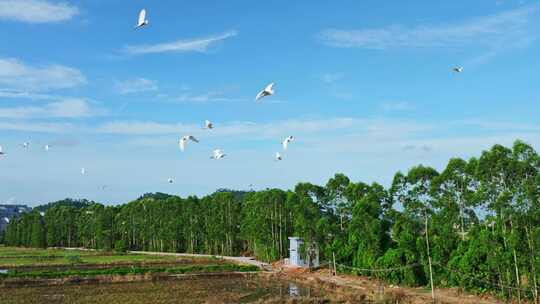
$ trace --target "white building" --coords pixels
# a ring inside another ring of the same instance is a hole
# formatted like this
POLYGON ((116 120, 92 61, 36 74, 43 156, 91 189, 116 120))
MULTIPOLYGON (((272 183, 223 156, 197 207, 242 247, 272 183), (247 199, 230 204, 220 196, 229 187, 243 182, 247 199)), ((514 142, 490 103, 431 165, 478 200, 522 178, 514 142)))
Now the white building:
POLYGON ((318 248, 315 243, 311 243, 306 246, 302 248, 305 242, 302 238, 296 237, 289 237, 290 244, 289 251, 289 255, 288 264, 292 266, 303 267, 319 267, 319 257, 318 248))

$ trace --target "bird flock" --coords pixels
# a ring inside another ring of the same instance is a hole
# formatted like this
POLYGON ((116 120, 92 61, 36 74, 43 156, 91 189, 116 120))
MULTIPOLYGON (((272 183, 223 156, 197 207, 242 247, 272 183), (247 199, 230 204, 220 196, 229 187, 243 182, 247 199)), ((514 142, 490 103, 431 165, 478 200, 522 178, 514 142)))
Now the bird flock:
MULTIPOLYGON (((275 83, 273 82, 262 89, 255 97, 255 101, 258 102, 267 97, 274 95, 275 91, 274 89, 275 83)), ((182 135, 178 142, 180 151, 184 152, 190 142, 195 143, 199 143, 199 140, 192 135, 182 135)), ((142 9, 139 13, 137 23, 133 29, 137 30, 142 28, 148 26, 149 22, 147 18, 147 13, 146 9, 142 9)), ((227 156, 223 149, 214 149, 209 159, 220 160, 227 156)), ((287 150, 290 143, 294 141, 294 136, 287 136, 282 142, 283 151, 287 150)), ((206 120, 202 129, 207 130, 213 130, 215 127, 212 121, 206 120)), ((276 152, 274 161, 283 161, 283 156, 280 152, 276 152)), ((451 69, 456 73, 461 73, 465 70, 461 66, 457 66, 451 69)), ((19 145, 24 149, 30 149, 30 142, 24 142, 19 145)), ((51 149, 51 144, 44 144, 43 149, 47 152, 51 149)), ((0 158, 6 154, 0 145, 0 158)), ((166 181, 170 184, 174 183, 174 179, 169 177, 166 181)), ((85 175, 87 170, 83 167, 81 169, 81 175, 85 175)), ((101 189, 105 189, 109 186, 105 185, 101 189)))

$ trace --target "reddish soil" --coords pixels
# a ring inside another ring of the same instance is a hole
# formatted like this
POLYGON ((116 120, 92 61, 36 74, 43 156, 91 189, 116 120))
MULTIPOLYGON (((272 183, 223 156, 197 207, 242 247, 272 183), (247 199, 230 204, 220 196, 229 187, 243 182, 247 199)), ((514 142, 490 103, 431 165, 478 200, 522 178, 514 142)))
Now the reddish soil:
MULTIPOLYGON (((323 269, 311 272, 304 268, 296 268, 288 267, 279 262, 273 264, 273 268, 276 272, 278 276, 288 280, 292 280, 306 284, 318 286, 325 290, 341 295, 341 300, 352 301, 356 300, 348 297, 353 296, 357 299, 364 299, 372 301, 377 301, 389 303, 409 303, 413 304, 422 303, 433 303, 430 290, 423 288, 410 288, 387 284, 375 279, 361 276, 340 274, 335 277, 329 269, 323 269)), ((458 289, 436 289, 435 292, 436 303, 459 304, 474 304, 505 303, 504 301, 488 296, 481 296, 464 293, 458 289)))

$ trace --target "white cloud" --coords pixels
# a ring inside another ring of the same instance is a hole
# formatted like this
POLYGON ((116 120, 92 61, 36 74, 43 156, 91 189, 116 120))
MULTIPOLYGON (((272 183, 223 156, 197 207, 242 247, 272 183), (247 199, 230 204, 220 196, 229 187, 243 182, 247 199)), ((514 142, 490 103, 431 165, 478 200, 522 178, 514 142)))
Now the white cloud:
POLYGON ((0 89, 0 98, 17 99, 43 100, 52 100, 59 99, 59 97, 57 96, 45 94, 34 93, 26 91, 8 90, 6 90, 0 89))
POLYGON ((116 86, 117 91, 121 94, 128 94, 137 93, 141 92, 154 91, 158 89, 156 82, 152 80, 144 78, 137 78, 123 81, 117 83, 116 86))
POLYGON ((69 88, 75 87, 85 83, 86 79, 82 73, 76 69, 60 65, 51 65, 40 67, 32 67, 16 59, 8 58, 0 59, 0 84, 16 90, 38 91, 45 90, 69 88))
POLYGON ((31 23, 43 23, 58 22, 68 20, 72 18, 79 13, 78 8, 67 3, 55 3, 50 1, 38 0, 0 0, 0 19, 19 21, 31 23))
POLYGON ((188 40, 180 40, 172 42, 152 45, 143 45, 127 46, 125 50, 128 54, 139 55, 155 53, 176 52, 206 52, 209 48, 211 46, 226 39, 237 35, 237 31, 229 31, 218 35, 188 40))
POLYGON ((49 103, 43 106, 31 106, 9 107, 0 108, 0 117, 5 118, 17 119, 38 118, 75 118, 86 117, 105 114, 105 111, 101 109, 93 109, 84 99, 67 99, 61 101, 49 103))
POLYGON ((22 121, 10 122, 2 121, 0 124, 0 130, 11 131, 32 132, 55 133, 63 133, 72 131, 76 128, 70 123, 46 123, 36 122, 22 121))
POLYGON ((353 30, 327 29, 321 32, 319 36, 323 43, 332 47, 373 49, 410 48, 459 47, 466 45, 482 45, 492 48, 526 45, 538 37, 537 28, 538 13, 540 12, 540 5, 531 5, 523 8, 511 10, 491 16, 477 18, 459 23, 438 25, 422 25, 414 27, 398 26, 391 26, 380 28, 353 30))

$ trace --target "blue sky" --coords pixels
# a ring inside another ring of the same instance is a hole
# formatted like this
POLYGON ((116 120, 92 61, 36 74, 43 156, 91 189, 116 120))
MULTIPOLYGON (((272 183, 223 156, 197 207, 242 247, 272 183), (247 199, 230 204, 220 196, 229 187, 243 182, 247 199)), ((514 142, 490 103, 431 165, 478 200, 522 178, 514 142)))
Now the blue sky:
POLYGON ((67 197, 86 198, 110 204, 130 201, 142 193, 158 191, 182 195, 211 193, 217 188, 247 189, 251 183, 257 190, 269 187, 292 188, 299 180, 323 184, 336 172, 343 172, 356 181, 390 183, 394 173, 420 163, 442 169, 450 157, 470 158, 496 143, 509 144, 519 138, 537 147, 540 142, 539 106, 540 1, 452 1, 271 1, 138 1, 102 0, 90 1, 0 0, 0 94, 0 143, 6 153, 0 160, 0 201, 36 204, 67 197), (282 162, 272 160, 287 135, 296 136, 282 162), (254 103, 255 94, 270 82, 276 82, 275 95, 254 103), (178 137, 191 134, 202 142, 189 145, 184 154, 178 150, 178 137), (147 8, 149 25, 139 30, 133 30, 140 8, 147 8), (209 160, 212 149, 223 148, 228 156, 220 161, 209 160), (201 130, 205 118, 213 121, 217 128, 211 131, 201 130), (450 69, 463 65, 464 72, 456 75, 450 69), (27 151, 18 145, 24 142, 32 143, 27 151), (43 145, 50 144, 51 150, 44 152, 43 145), (174 184, 167 184, 168 177, 176 179, 174 184))

